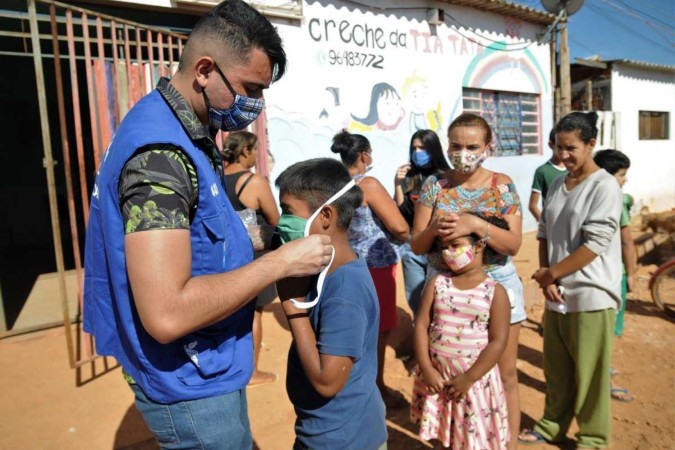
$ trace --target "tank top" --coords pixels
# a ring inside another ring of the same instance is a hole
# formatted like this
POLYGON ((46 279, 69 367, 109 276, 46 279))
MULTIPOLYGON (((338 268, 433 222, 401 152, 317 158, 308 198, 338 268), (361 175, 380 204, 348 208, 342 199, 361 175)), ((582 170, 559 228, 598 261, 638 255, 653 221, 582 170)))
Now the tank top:
MULTIPOLYGON (((241 171, 231 174, 225 176, 225 180, 227 195, 235 211, 241 211, 248 208, 238 199, 243 191, 252 178, 254 174, 248 171, 241 171), (239 178, 249 173, 248 179, 245 179, 238 192, 236 190, 236 186, 239 178)), ((254 210, 256 215, 256 221, 258 225, 269 225, 267 221, 262 213, 262 209, 259 208, 254 210)))

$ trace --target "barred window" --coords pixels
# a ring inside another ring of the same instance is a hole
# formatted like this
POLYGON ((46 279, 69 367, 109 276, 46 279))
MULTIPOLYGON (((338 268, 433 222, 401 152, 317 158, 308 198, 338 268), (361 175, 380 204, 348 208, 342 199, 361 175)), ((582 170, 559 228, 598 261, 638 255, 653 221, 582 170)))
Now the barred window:
POLYGON ((539 96, 535 94, 525 94, 513 92, 492 91, 468 88, 463 88, 463 111, 483 116, 490 125, 494 135, 492 156, 511 156, 531 154, 539 154, 541 130, 539 96))
POLYGON ((639 140, 665 140, 669 139, 669 112, 639 111, 639 140))

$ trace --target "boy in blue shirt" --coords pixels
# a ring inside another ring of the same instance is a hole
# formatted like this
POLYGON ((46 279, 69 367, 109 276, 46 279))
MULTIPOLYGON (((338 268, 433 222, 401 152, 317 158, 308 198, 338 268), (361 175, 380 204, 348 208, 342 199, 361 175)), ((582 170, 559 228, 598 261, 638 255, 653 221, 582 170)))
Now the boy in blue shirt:
POLYGON ((319 302, 307 309, 308 302, 298 302, 288 297, 301 298, 297 286, 308 285, 314 278, 306 279, 290 278, 277 283, 277 289, 294 339, 289 352, 286 388, 296 413, 294 450, 309 449, 345 449, 374 450, 386 448, 387 435, 384 403, 376 385, 379 309, 376 291, 364 259, 358 257, 349 244, 347 233, 354 211, 362 203, 362 193, 352 180, 344 165, 331 158, 319 158, 299 162, 289 167, 277 178, 282 214, 277 227, 282 243, 310 234, 329 235, 334 250, 331 263, 321 274, 305 300, 314 299, 319 302))

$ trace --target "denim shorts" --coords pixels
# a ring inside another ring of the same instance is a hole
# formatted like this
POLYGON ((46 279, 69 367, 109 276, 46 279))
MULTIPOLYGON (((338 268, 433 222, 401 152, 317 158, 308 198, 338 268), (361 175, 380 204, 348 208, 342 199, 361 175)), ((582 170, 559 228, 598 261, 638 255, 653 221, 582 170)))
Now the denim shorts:
MULTIPOLYGON (((510 322, 512 325, 524 321, 527 317, 524 306, 524 291, 522 283, 517 273, 515 265, 511 262, 505 265, 487 272, 488 276, 502 285, 506 289, 511 307, 511 315, 510 322)), ((438 269, 429 264, 427 272, 427 280, 439 273, 438 269)))
POLYGON ((130 386, 135 395, 135 405, 145 419, 146 423, 155 436, 158 444, 162 449, 239 450, 251 450, 253 445, 247 410, 246 393, 244 389, 220 396, 167 404, 157 403, 149 399, 137 384, 131 384, 130 386))
POLYGON ((527 317, 524 306, 524 294, 523 285, 517 273, 516 268, 512 261, 505 265, 487 272, 488 276, 502 285, 506 289, 511 305, 511 324, 516 324, 524 321, 527 317))

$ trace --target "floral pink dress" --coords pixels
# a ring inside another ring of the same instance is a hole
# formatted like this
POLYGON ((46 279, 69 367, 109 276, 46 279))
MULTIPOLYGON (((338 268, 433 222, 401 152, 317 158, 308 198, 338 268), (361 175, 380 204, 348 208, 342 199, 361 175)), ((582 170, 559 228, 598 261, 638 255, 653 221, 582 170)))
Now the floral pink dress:
MULTIPOLYGON (((428 394, 419 367, 415 372, 411 413, 411 421, 420 424, 419 435, 423 440, 437 439, 447 448, 458 450, 498 450, 505 449, 509 440, 509 432, 506 402, 502 382, 496 365, 470 388, 468 394, 458 400, 450 398, 446 391, 436 394, 428 394)), ((488 320, 496 282, 488 278, 473 289, 461 290, 455 287, 450 276, 442 273, 436 278, 432 318, 429 329, 429 350, 432 363, 436 369, 448 379, 468 370, 488 343, 488 320)))

